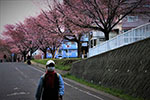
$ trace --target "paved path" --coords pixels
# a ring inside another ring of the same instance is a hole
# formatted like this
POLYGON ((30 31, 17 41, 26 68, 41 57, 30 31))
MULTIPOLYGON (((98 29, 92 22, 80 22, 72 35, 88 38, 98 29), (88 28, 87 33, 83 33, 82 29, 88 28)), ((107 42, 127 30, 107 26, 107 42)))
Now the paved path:
MULTIPOLYGON (((0 63, 0 100, 35 100, 34 96, 37 87, 38 81, 40 77, 44 72, 32 66, 24 64, 25 63, 0 63)), ((120 100, 112 96, 106 94, 102 92, 98 92, 89 88, 86 87, 73 81, 69 80, 65 78, 64 80, 65 84, 65 91, 64 100, 120 100)))

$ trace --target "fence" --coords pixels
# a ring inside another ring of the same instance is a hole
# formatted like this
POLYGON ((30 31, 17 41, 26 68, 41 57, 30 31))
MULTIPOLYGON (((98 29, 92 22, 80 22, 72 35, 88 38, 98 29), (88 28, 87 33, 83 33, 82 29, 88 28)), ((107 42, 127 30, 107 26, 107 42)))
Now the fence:
POLYGON ((132 29, 128 31, 113 38, 94 47, 89 49, 88 57, 90 57, 106 52, 110 50, 112 50, 116 48, 123 47, 121 46, 127 45, 140 40, 150 37, 150 23, 149 23, 142 25, 138 27, 132 29))

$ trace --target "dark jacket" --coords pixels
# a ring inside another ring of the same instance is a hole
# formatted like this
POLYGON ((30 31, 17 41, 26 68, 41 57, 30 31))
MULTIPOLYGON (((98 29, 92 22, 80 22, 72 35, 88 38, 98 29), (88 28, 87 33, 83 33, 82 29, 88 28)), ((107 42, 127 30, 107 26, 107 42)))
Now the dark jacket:
POLYGON ((48 86, 46 80, 44 79, 48 76, 46 74, 42 75, 40 79, 36 93, 36 100, 40 100, 42 94, 42 100, 58 100, 59 95, 60 96, 63 96, 64 94, 64 83, 62 78, 60 74, 56 73, 55 74, 54 83, 54 87, 48 86))

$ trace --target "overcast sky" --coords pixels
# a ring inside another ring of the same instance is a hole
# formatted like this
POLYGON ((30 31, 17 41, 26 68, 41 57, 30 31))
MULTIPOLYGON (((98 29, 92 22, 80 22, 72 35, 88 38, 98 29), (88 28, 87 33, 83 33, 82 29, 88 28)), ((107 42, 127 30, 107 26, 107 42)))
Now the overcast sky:
POLYGON ((40 10, 36 5, 37 4, 33 3, 33 0, 0 0, 0 32, 1 34, 4 30, 4 25, 9 24, 14 24, 19 22, 19 21, 23 22, 23 21, 26 17, 33 16, 37 16, 35 15, 39 14, 40 10))

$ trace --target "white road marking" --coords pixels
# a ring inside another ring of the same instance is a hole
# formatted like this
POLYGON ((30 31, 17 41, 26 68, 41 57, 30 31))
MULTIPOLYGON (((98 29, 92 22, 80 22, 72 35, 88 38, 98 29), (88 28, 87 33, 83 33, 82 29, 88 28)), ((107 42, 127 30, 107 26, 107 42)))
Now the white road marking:
MULTIPOLYGON (((72 85, 67 83, 68 82, 64 82, 65 85, 66 83, 66 85, 71 87, 82 92, 86 94, 94 97, 100 100, 105 100, 97 96, 86 91, 80 89, 72 85)), ((34 67, 32 67, 28 65, 28 67, 29 67, 42 73, 44 73, 44 72, 34 67)))
POLYGON ((28 77, 20 70, 16 67, 15 69, 20 73, 22 73, 20 74, 26 78, 28 77))
POLYGON ((44 74, 44 72, 34 67, 32 67, 29 65, 27 66, 31 68, 44 74))
POLYGON ((7 96, 11 96, 22 95, 31 94, 29 92, 25 93, 27 92, 14 92, 16 93, 7 94, 7 96))
POLYGON ((65 82, 64 81, 65 84, 77 90, 79 90, 79 91, 89 95, 94 97, 100 100, 105 100, 97 96, 86 91, 80 89, 76 87, 65 82))
POLYGON ((15 86, 14 90, 18 90, 20 88, 16 87, 15 86))

